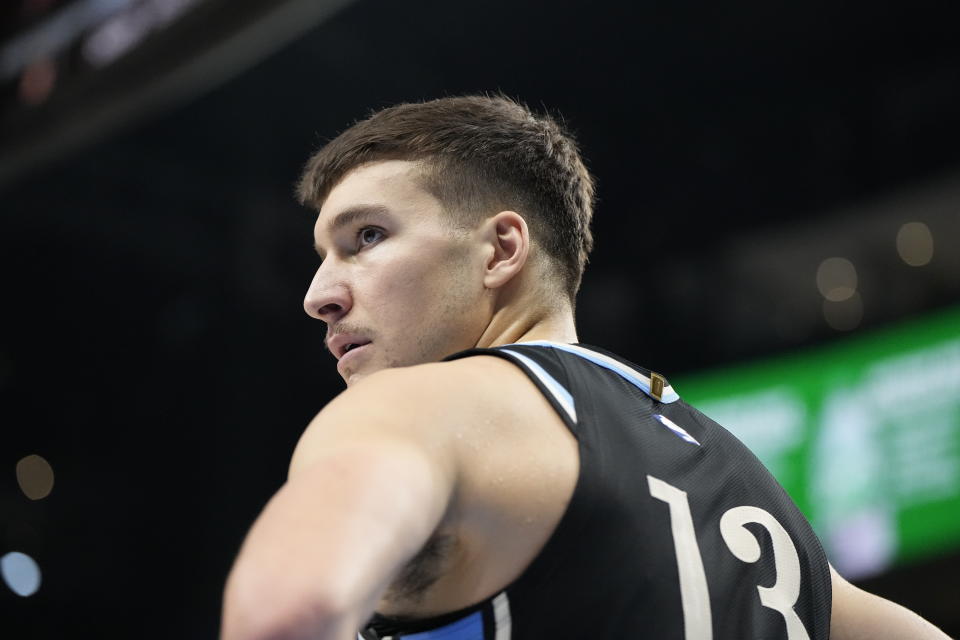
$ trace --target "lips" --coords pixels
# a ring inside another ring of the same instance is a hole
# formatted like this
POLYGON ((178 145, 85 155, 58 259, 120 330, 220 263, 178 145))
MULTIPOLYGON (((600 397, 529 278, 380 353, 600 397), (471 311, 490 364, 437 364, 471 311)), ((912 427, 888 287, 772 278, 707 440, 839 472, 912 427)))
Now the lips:
POLYGON ((368 350, 370 343, 367 343, 358 345, 345 352, 339 359, 337 365, 337 370, 342 376, 346 374, 347 369, 355 362, 357 358, 362 358, 364 352, 368 350))
POLYGON ((362 344, 358 344, 350 345, 345 352, 343 356, 339 359, 342 360, 352 354, 356 351, 364 350, 362 349, 371 343, 364 343, 362 344))
POLYGON ((362 336, 355 334, 339 334, 328 339, 327 344, 328 348, 335 357, 340 360, 350 353, 357 350, 370 343, 370 340, 362 336))

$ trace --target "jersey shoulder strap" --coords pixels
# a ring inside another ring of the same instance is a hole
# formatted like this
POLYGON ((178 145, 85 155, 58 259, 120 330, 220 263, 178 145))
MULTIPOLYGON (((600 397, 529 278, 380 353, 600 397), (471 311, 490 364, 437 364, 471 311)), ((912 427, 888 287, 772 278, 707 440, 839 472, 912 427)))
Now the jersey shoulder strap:
POLYGON ((447 356, 444 361, 477 355, 494 355, 506 358, 519 365, 546 395, 562 407, 565 414, 576 422, 575 406, 569 391, 570 385, 566 368, 573 363, 580 363, 588 368, 597 367, 611 372, 630 383, 658 402, 671 403, 680 400, 679 396, 664 376, 634 364, 600 348, 582 344, 573 344, 549 341, 532 341, 497 346, 492 348, 477 348, 463 351, 447 356))

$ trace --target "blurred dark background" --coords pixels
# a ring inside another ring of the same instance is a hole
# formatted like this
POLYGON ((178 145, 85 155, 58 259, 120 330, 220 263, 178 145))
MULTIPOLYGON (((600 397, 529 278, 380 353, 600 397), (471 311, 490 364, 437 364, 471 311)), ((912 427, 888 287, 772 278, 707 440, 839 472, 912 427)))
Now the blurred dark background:
MULTIPOLYGON (((295 2, 23 0, 0 8, 0 272, 3 276, 0 351, 0 556, 12 549, 29 554, 43 571, 42 589, 25 598, 0 585, 0 636, 14 638, 212 638, 217 633, 222 583, 248 526, 285 477, 289 456, 304 425, 343 386, 323 345, 324 326, 303 314, 300 302, 314 270, 311 212, 295 204, 292 188, 309 153, 370 110, 390 104, 469 92, 500 91, 565 118, 599 183, 595 252, 585 277, 577 311, 581 341, 603 346, 670 376, 829 344, 960 303, 960 4, 953 2, 571 2, 401 3, 378 0, 295 2), (856 264, 857 292, 848 306, 827 314, 817 282, 818 265, 838 255, 856 264), (13 467, 31 453, 47 459, 57 479, 48 497, 29 501, 18 488, 13 467), (908 267, 897 253, 896 235, 906 222, 922 222, 937 251, 920 267, 908 267)), ((877 575, 862 584, 916 609, 954 635, 960 633, 955 555, 877 575)))

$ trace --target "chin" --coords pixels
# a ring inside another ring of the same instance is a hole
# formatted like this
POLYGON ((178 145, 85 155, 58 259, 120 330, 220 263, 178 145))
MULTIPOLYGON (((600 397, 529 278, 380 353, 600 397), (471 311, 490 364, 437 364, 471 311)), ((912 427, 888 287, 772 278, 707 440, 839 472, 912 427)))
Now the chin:
POLYGON ((349 387, 356 384, 361 380, 386 367, 377 367, 373 368, 365 368, 361 371, 350 371, 343 378, 347 386, 349 387))

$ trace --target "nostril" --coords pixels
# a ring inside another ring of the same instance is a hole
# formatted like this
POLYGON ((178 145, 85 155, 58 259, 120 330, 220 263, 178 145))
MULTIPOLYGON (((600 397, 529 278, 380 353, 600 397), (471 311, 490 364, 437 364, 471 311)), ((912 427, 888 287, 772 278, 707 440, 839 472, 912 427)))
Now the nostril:
POLYGON ((351 303, 351 299, 349 293, 343 285, 324 285, 313 282, 304 299, 304 310, 311 317, 328 322, 335 321, 349 312, 351 303))

